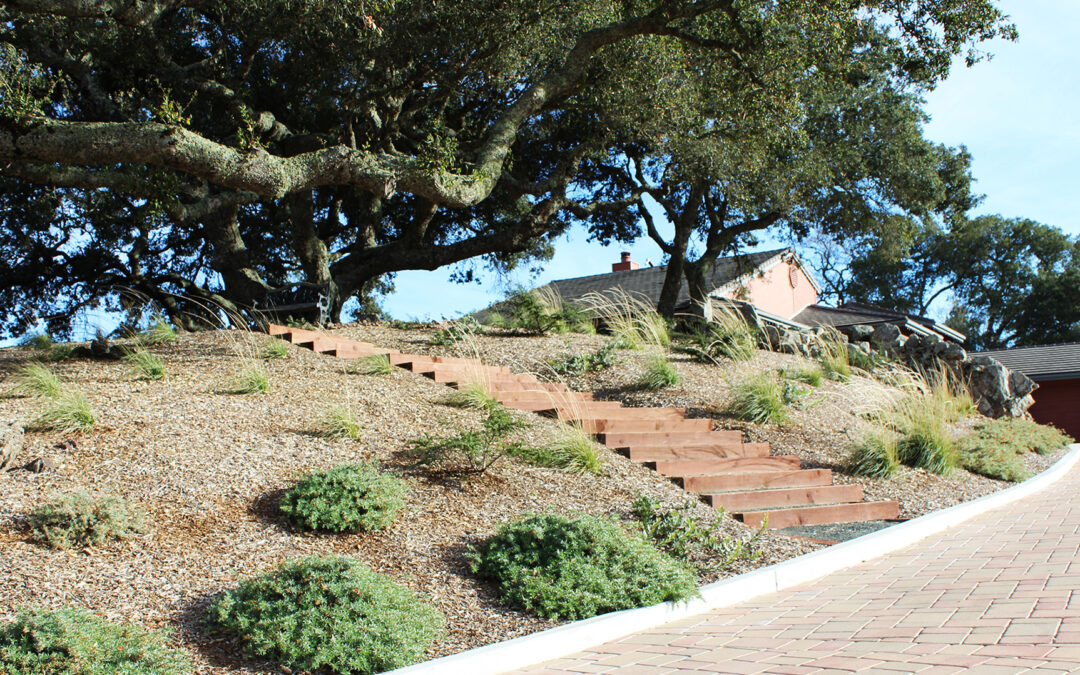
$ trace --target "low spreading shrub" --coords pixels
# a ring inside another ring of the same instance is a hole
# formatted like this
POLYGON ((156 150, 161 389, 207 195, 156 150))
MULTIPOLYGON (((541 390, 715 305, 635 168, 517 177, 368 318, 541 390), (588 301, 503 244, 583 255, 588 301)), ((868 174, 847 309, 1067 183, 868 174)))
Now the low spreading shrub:
POLYGON ((359 440, 362 436, 363 430, 354 413, 347 407, 341 404, 330 404, 316 422, 313 429, 314 433, 325 438, 359 440))
POLYGON ((646 361, 645 369, 637 384, 638 388, 649 391, 656 391, 670 387, 676 386, 682 382, 682 378, 674 366, 662 355, 657 354, 649 357, 646 361))
POLYGON ((52 503, 41 506, 31 513, 28 522, 36 540, 58 549, 82 548, 99 545, 112 541, 126 539, 145 530, 145 515, 139 510, 131 507, 119 497, 97 497, 84 492, 67 495, 52 503))
POLYGON ((1075 442, 1073 438, 1053 426, 1040 424, 1028 419, 1018 418, 1002 418, 983 422, 976 426, 971 433, 959 441, 961 447, 970 450, 993 447, 1007 449, 1016 454, 1031 452, 1042 454, 1049 454, 1075 442))
POLYGON ((1031 473, 1024 464, 1022 456, 1008 449, 997 447, 987 447, 973 448, 960 446, 958 450, 958 459, 963 468, 971 472, 1000 480, 1015 482, 1023 481, 1030 477, 1031 473))
POLYGON ((480 431, 462 431, 455 436, 442 438, 425 435, 413 441, 406 453, 415 458, 417 464, 440 467, 449 473, 472 474, 483 473, 492 466, 508 456, 522 454, 521 444, 508 441, 507 437, 513 432, 525 427, 524 423, 515 420, 503 406, 497 406, 489 409, 480 431))
POLYGON ((342 557, 313 557, 285 563, 277 571, 244 581, 235 589, 222 593, 210 607, 210 617, 216 624, 238 635, 248 656, 272 659, 290 668, 358 675, 383 672, 417 662, 439 633, 443 622, 443 616, 409 589, 371 570, 358 561, 342 557))
POLYGON ((509 315, 507 322, 510 328, 537 335, 572 332, 591 333, 596 331, 587 312, 574 303, 565 302, 559 293, 549 286, 544 286, 530 291, 517 291, 505 301, 509 315))
POLYGON ((346 464, 328 470, 307 475, 300 480, 294 488, 284 495, 279 504, 279 509, 294 524, 305 529, 338 532, 372 531, 389 527, 405 505, 406 484, 394 476, 380 472, 375 466, 367 464, 346 464))
MULTIPOLYGON (((764 532, 765 525, 749 538, 738 540, 720 535, 716 530, 706 527, 691 512, 696 502, 688 501, 676 507, 666 507, 647 495, 640 495, 632 505, 634 515, 638 520, 643 534, 654 542, 659 549, 677 559, 691 564, 701 573, 720 571, 729 568, 737 561, 756 558, 758 554, 754 547, 764 532)), ((721 509, 718 520, 724 515, 721 509)))
POLYGON ((880 479, 892 477, 897 472, 900 463, 898 456, 897 441, 893 434, 886 430, 879 429, 868 433, 858 440, 847 459, 846 466, 848 472, 854 475, 880 479))
POLYGON ((582 375, 586 373, 604 370, 617 364, 619 360, 615 352, 618 347, 615 341, 610 341, 593 352, 576 355, 566 355, 559 359, 548 362, 549 367, 556 373, 564 375, 575 376, 582 375))
POLYGON ((616 523, 598 517, 584 515, 572 518, 554 514, 531 515, 503 526, 472 553, 472 569, 482 578, 495 580, 502 600, 512 606, 531 611, 550 619, 580 619, 607 612, 687 599, 696 593, 693 576, 687 568, 661 552, 639 535, 629 533, 616 523))
POLYGON ((168 646, 168 634, 160 631, 150 631, 136 625, 112 623, 85 609, 66 608, 57 610, 34 609, 21 611, 13 622, 0 627, 0 672, 10 675, 186 675, 195 671, 185 653, 168 646))

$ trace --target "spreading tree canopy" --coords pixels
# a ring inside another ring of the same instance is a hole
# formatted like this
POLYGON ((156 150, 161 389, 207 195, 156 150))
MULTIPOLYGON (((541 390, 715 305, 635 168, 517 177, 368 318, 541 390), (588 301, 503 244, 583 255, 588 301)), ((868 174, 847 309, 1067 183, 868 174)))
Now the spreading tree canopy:
MULTIPOLYGON (((38 316, 63 333, 75 312, 88 304, 117 302, 119 288, 137 292, 183 324, 208 300, 238 310, 275 288, 300 280, 325 285, 334 293, 334 312, 396 270, 434 268, 482 256, 504 268, 549 251, 551 239, 581 219, 629 237, 626 210, 655 188, 648 162, 665 163, 709 134, 734 158, 743 139, 754 150, 738 180, 777 180, 768 157, 806 147, 804 122, 819 115, 817 78, 848 80, 867 53, 875 54, 874 76, 884 89, 929 86, 945 75, 956 53, 977 61, 976 42, 1014 32, 991 0, 504 0, 0 0, 0 294, 3 331, 19 331, 38 316), (644 182, 628 187, 623 176, 604 176, 604 167, 637 152, 644 182)), ((675 160, 688 180, 699 174, 691 161, 675 160)), ((714 171, 707 182, 727 179, 714 171)))

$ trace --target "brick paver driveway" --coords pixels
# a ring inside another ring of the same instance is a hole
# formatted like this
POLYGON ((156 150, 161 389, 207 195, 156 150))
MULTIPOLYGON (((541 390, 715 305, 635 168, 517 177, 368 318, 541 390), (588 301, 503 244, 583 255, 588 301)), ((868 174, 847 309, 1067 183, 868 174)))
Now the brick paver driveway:
POLYGON ((537 674, 617 672, 621 675, 688 675, 706 673, 804 673, 829 672, 892 673, 1055 673, 1080 671, 1080 467, 1034 495, 991 511, 887 556, 785 591, 655 628, 591 650, 517 672, 537 674))

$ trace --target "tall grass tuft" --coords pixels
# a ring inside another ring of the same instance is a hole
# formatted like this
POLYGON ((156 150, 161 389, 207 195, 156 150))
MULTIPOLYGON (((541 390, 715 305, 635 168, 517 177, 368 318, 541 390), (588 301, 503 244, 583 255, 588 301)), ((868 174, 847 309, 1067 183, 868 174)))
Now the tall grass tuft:
POLYGON ((900 463, 898 456, 897 442, 893 434, 884 429, 877 429, 862 437, 855 445, 846 462, 847 471, 854 475, 880 479, 892 477, 897 472, 900 463))
POLYGON ((734 387, 734 396, 728 407, 728 413, 734 417, 759 424, 775 423, 782 424, 789 420, 787 410, 789 401, 782 383, 776 379, 766 376, 753 376, 736 383, 734 387))
POLYGON ((19 394, 53 398, 58 397, 64 389, 64 385, 56 374, 48 367, 40 363, 32 362, 20 369, 15 387, 13 391, 19 394))
POLYGON ((237 394, 258 394, 268 392, 270 387, 269 375, 265 367, 257 361, 249 360, 242 364, 235 377, 235 387, 232 391, 237 394))
POLYGON ((352 367, 351 371, 362 375, 381 376, 389 375, 396 371, 387 354, 375 354, 358 359, 352 367))
POLYGON ((152 346, 170 343, 176 341, 177 335, 175 328, 168 323, 163 318, 158 317, 153 320, 148 328, 142 331, 138 336, 137 340, 141 345, 152 346))
POLYGON ((31 429, 65 432, 85 431, 94 428, 96 420, 88 399, 83 392, 72 389, 65 389, 50 399, 43 413, 33 420, 30 425, 31 429))
POLYGON ((682 382, 682 378, 674 366, 661 354, 650 355, 647 360, 644 373, 637 383, 639 388, 650 391, 655 391, 678 385, 682 382))
POLYGON ((780 371, 780 376, 784 378, 804 383, 813 387, 817 387, 821 386, 824 376, 823 368, 819 365, 800 368, 785 368, 780 371))
POLYGON ((833 328, 826 328, 818 338, 817 343, 818 357, 824 374, 828 379, 843 382, 849 381, 852 375, 851 365, 849 359, 848 345, 843 335, 833 328))
POLYGON ((581 301, 590 312, 603 323, 615 338, 616 343, 623 347, 637 349, 650 345, 665 348, 672 343, 666 320, 658 314, 650 301, 643 296, 629 294, 618 287, 602 292, 592 292, 583 296, 581 301))
POLYGON ((469 382, 460 386, 460 388, 446 396, 443 401, 447 405, 462 408, 467 408, 485 411, 490 411, 501 405, 489 386, 485 386, 484 382, 469 382))
POLYGON ((123 359, 139 378, 152 381, 161 379, 165 376, 166 372, 164 365, 159 358, 142 348, 126 353, 123 359))
POLYGON ((894 405, 889 418, 890 424, 900 435, 897 448, 898 459, 901 463, 942 475, 948 474, 961 463, 949 427, 957 418, 955 409, 946 398, 927 393, 909 395, 901 399, 894 405))
POLYGON ((360 440, 363 430, 354 413, 347 406, 340 404, 331 404, 314 425, 314 433, 325 438, 360 440))
POLYGON ((603 450, 589 434, 575 424, 560 425, 554 440, 549 444, 541 448, 522 447, 517 450, 518 454, 535 465, 560 469, 574 473, 589 473, 598 475, 604 472, 603 450))
POLYGON ((270 338, 265 343, 262 354, 263 358, 270 359, 285 359, 290 357, 289 345, 283 340, 275 338, 270 338))

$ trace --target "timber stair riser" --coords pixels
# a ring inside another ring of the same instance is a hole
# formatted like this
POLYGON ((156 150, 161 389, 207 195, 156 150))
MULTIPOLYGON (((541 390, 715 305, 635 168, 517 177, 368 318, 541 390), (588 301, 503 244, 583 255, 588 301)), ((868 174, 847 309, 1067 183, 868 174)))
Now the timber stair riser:
POLYGON ((565 422, 575 423, 608 447, 668 477, 689 492, 697 493, 711 506, 723 508, 748 525, 757 527, 766 522, 772 528, 897 518, 899 510, 895 502, 863 502, 863 490, 857 485, 833 485, 832 472, 826 469, 801 469, 798 456, 772 456, 768 443, 742 443, 742 432, 715 430, 712 419, 687 419, 682 408, 627 408, 617 401, 594 401, 591 392, 570 392, 563 384, 542 382, 534 375, 513 373, 506 367, 487 366, 477 359, 406 354, 313 331, 270 325, 270 334, 314 351, 341 358, 358 358, 375 354, 387 354, 391 364, 459 389, 478 384, 509 408, 554 416, 565 422))

